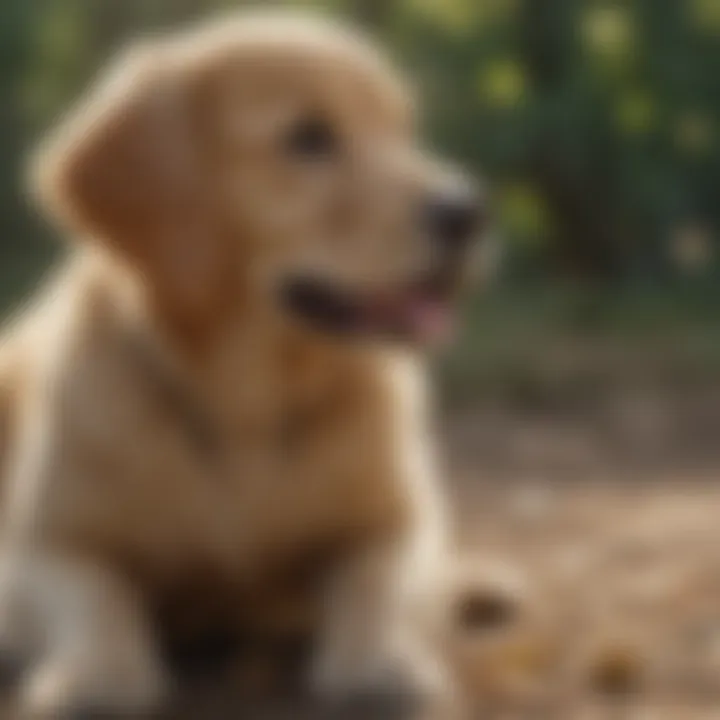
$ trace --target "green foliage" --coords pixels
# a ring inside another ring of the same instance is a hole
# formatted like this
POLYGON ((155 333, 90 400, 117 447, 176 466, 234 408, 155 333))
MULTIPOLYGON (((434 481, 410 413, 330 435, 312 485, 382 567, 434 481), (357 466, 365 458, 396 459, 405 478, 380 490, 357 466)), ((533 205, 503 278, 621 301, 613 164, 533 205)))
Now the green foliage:
MULTIPOLYGON (((663 279, 688 271, 673 250, 691 227, 705 239, 701 272, 713 274, 720 229, 720 136, 720 2, 716 0, 546 0, 287 0, 288 4, 314 6, 368 25, 419 80, 428 112, 427 129, 435 144, 492 180, 511 273, 562 276, 606 282, 637 277, 663 279)), ((44 232, 30 216, 19 195, 22 157, 36 136, 65 107, 112 52, 137 33, 245 4, 270 4, 256 0, 3 0, 0 7, 0 202, 6 229, 0 242, 0 265, 5 284, 24 286, 25 268, 44 265, 49 254, 44 232)))

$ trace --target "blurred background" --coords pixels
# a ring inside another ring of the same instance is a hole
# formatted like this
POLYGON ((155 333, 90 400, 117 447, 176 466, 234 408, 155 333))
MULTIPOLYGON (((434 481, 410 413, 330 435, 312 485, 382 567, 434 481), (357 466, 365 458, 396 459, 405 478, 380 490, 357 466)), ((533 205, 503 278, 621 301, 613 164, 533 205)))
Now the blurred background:
MULTIPOLYGON (((492 690, 517 700, 548 667, 545 660, 563 643, 582 640, 572 657, 592 657, 586 678, 599 692, 627 697, 642 681, 659 688, 637 703, 657 717, 691 718, 720 699, 720 507, 716 486, 720 457, 720 0, 326 0, 291 4, 315 6, 367 26, 418 81, 426 112, 426 133, 436 146, 490 180, 504 252, 501 277, 470 300, 462 339, 441 363, 448 462, 469 542, 530 574, 566 627, 554 635, 547 617, 504 645, 473 646, 478 668, 508 668, 492 690), (570 611, 585 632, 567 632, 570 611)), ((25 153, 112 53, 137 34, 246 4, 237 0, 1 0, 0 19, 0 309, 10 309, 61 252, 61 244, 24 203, 21 178, 25 153)))
MULTIPOLYGON (((542 392, 547 383, 585 381, 574 373, 605 374, 612 370, 638 372, 644 380, 697 382, 720 367, 720 336, 714 317, 720 304, 718 279, 720 158, 720 4, 719 0, 326 0, 290 3, 320 7, 368 26, 417 79, 425 103, 428 136, 442 149, 492 180, 504 246, 503 278, 471 313, 466 340, 447 364, 450 381, 463 399, 489 385, 526 393, 542 392), (587 352, 601 367, 579 368, 566 353, 598 344, 609 350, 614 360, 587 352), (561 379, 545 366, 544 355, 560 345, 566 357, 561 379)), ((248 3, 237 0, 3 0, 0 4, 0 213, 4 221, 0 247, 0 307, 7 307, 32 285, 60 247, 23 203, 21 178, 24 155, 41 133, 78 94, 111 54, 135 35, 248 3)))

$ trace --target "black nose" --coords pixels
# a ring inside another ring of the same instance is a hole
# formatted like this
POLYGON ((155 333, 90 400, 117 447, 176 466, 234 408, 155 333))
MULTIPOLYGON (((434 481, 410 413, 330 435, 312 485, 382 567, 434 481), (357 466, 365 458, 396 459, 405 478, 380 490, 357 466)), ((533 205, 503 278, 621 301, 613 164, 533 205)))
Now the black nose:
POLYGON ((428 228, 433 238, 447 247, 462 246, 471 241, 482 228, 485 218, 485 208, 483 200, 475 193, 467 191, 450 194, 439 195, 431 198, 426 206, 426 215, 428 228))

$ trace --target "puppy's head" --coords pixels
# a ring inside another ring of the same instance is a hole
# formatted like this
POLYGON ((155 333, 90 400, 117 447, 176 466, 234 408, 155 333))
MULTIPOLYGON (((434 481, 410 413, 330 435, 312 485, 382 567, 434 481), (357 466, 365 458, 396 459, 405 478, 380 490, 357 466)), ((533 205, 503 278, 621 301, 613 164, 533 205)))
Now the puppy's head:
POLYGON ((286 318, 335 335, 426 341, 443 329, 450 313, 451 302, 483 222, 483 199, 468 179, 421 150, 417 139, 413 103, 404 83, 369 42, 323 20, 284 15, 244 16, 166 39, 157 39, 130 50, 42 149, 38 157, 36 183, 47 204, 77 231, 107 248, 140 273, 156 298, 175 311, 198 317, 231 307, 249 293, 260 294, 286 318))

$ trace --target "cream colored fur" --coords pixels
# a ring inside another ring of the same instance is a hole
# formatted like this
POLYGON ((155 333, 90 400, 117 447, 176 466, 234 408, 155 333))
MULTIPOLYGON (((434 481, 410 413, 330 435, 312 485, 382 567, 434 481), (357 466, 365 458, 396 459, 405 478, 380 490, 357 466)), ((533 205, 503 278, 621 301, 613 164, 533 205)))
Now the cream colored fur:
POLYGON ((77 241, 57 275, 7 330, 0 351, 0 448, 3 470, 3 541, 0 586, 0 648, 31 660, 20 695, 25 708, 50 718, 90 706, 141 711, 160 702, 169 690, 167 672, 158 659, 157 630, 149 610, 156 598, 197 577, 211 577, 240 596, 270 585, 268 578, 323 545, 342 549, 342 560, 329 578, 318 615, 319 645, 311 679, 323 693, 338 694, 398 681, 434 693, 448 682, 441 658, 432 646, 432 625, 448 563, 445 511, 436 475, 422 361, 413 350, 334 340, 293 321, 273 300, 274 282, 290 267, 316 267, 347 284, 400 282, 429 261, 412 225, 410 206, 451 171, 416 148, 412 103, 402 82, 366 42, 323 21, 280 16, 236 18, 144 44, 127 53, 42 147, 34 163, 34 187, 46 208, 77 241), (306 171, 287 165, 274 144, 283 127, 305 111, 322 112, 351 140, 353 156, 331 171, 306 171), (158 394, 135 356, 136 347, 210 419, 220 450, 205 459, 158 394))

